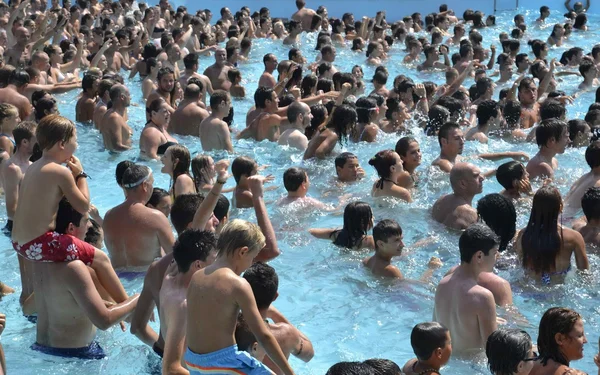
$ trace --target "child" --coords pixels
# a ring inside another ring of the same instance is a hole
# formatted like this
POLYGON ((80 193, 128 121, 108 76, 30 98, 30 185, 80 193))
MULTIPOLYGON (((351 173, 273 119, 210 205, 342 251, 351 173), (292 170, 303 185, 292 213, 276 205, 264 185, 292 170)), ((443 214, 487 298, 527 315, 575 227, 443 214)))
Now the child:
POLYGON ((375 255, 363 259, 363 264, 370 269, 372 273, 378 276, 395 277, 393 278, 404 279, 401 271, 395 266, 391 264, 391 259, 395 256, 401 255, 404 247, 402 229, 395 220, 385 219, 379 222, 373 229, 373 238, 375 245, 375 255))
MULTIPOLYGON (((252 264, 254 259, 265 245, 265 237, 257 225, 237 219, 227 224, 222 231, 217 244, 219 251, 217 258, 213 264, 195 273, 189 286, 187 294, 187 332, 186 337, 188 346, 184 359, 191 374, 199 374, 219 368, 219 373, 228 373, 227 368, 232 373, 273 374, 262 363, 250 357, 247 353, 238 351, 234 336, 240 309, 250 328, 269 356, 285 375, 293 375, 294 373, 271 332, 260 316, 252 290, 247 281, 239 276, 252 264)), ((261 183, 265 178, 255 178, 248 180, 250 184, 261 183)))
POLYGON ((370 229, 373 228, 373 214, 371 208, 367 203, 358 201, 359 202, 353 202, 347 205, 344 210, 344 223, 342 229, 316 228, 309 229, 309 233, 317 238, 333 241, 333 244, 339 247, 343 247, 358 250, 366 248, 373 249, 375 248, 373 237, 367 234, 370 229))
POLYGON ((522 163, 515 161, 510 161, 499 166, 496 173, 497 180, 504 189, 500 194, 510 199, 518 199, 524 197, 520 194, 531 195, 532 191, 528 173, 522 163))
POLYGON ((13 155, 16 145, 12 133, 15 128, 20 121, 19 113, 17 107, 11 104, 5 103, 0 103, 0 148, 6 151, 10 157, 13 155))
POLYGON ((245 351, 258 361, 262 362, 266 354, 263 347, 261 346, 253 332, 250 329, 242 314, 239 314, 238 316, 235 333, 235 340, 237 344, 240 351, 245 351))
POLYGON ((542 121, 536 130, 536 141, 541 150, 528 162, 526 169, 531 179, 535 179, 539 177, 554 178, 554 172, 558 167, 558 160, 554 157, 558 154, 563 154, 567 145, 570 143, 567 124, 563 121, 555 118, 551 118, 542 121))
POLYGON ((229 91, 231 96, 237 98, 244 98, 246 93, 245 94, 245 89, 241 84, 242 79, 241 72, 237 69, 233 68, 228 71, 227 76, 230 82, 231 82, 231 86, 229 91))
POLYGON ((408 375, 440 375, 439 369, 448 362, 452 353, 452 347, 450 333, 448 329, 441 324, 436 322, 428 322, 417 324, 413 329, 411 335, 411 345, 417 358, 410 359, 404 366, 403 372, 408 375))
POLYGON ((586 244, 594 245, 596 247, 600 245, 600 187, 590 187, 584 194, 581 201, 581 206, 585 216, 586 221, 578 221, 573 225, 573 229, 577 230, 583 237, 586 244))
MULTIPOLYGON (((248 186, 248 178, 257 174, 260 169, 264 169, 264 167, 260 168, 254 160, 245 156, 235 158, 231 166, 232 174, 236 182, 236 187, 234 188, 233 201, 233 206, 237 208, 246 208, 253 207, 252 194, 248 186)), ((273 176, 269 175, 263 178, 265 182, 270 182, 274 180, 273 176)))
POLYGON ((308 207, 322 209, 326 208, 325 204, 311 197, 307 197, 307 193, 310 186, 310 181, 308 175, 305 170, 295 167, 285 170, 283 177, 284 186, 288 194, 278 202, 281 205, 285 205, 297 202, 303 207, 308 207))

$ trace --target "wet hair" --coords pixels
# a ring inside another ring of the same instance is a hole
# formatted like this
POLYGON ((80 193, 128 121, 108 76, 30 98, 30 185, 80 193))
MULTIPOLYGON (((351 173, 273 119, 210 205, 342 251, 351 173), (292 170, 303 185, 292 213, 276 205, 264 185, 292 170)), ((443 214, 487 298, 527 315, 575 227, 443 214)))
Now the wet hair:
POLYGON ((450 111, 445 107, 437 104, 433 104, 429 109, 428 116, 428 121, 425 130, 426 135, 432 136, 437 134, 440 128, 443 124, 447 122, 450 117, 450 111))
POLYGON ((90 218, 89 220, 91 225, 86 232, 84 241, 98 248, 102 248, 103 244, 101 240, 103 235, 102 228, 96 221, 90 218))
POLYGON ((523 232, 521 240, 523 258, 522 263, 524 268, 530 269, 537 273, 553 272, 555 269, 555 260, 563 244, 563 238, 558 231, 558 219, 561 211, 562 199, 558 190, 552 186, 544 186, 537 191, 534 196, 529 222, 523 232))
POLYGON ((333 243, 337 246, 342 247, 353 248, 358 246, 367 234, 373 218, 372 208, 365 202, 356 201, 348 204, 344 210, 344 224, 342 229, 332 233, 332 236, 337 233, 337 236, 333 243))
POLYGON ((36 130, 36 134, 37 142, 42 150, 49 150, 56 144, 60 142, 67 142, 75 135, 75 126, 72 121, 59 115, 53 114, 44 117, 39 123, 36 130))
POLYGON ((60 201, 58 206, 58 210, 56 216, 55 231, 62 234, 67 234, 69 223, 73 223, 74 226, 79 227, 83 215, 74 208, 67 199, 65 196, 60 201))
POLYGON ((52 97, 48 98, 42 98, 36 101, 34 108, 35 110, 35 117, 36 121, 40 121, 45 117, 47 116, 46 111, 50 111, 53 108, 57 106, 56 100, 52 97))
POLYGON ((387 98, 386 103, 386 105, 388 108, 385 114, 386 119, 391 120, 394 113, 399 112, 401 109, 401 100, 398 98, 387 98))
POLYGON ((122 182, 123 176, 125 172, 127 169, 136 164, 132 161, 128 160, 124 160, 124 161, 119 162, 116 167, 115 175, 118 186, 122 186, 122 182))
POLYGON ((287 192, 296 192, 304 182, 306 182, 308 177, 306 171, 300 168, 294 167, 286 169, 283 176, 284 186, 287 192))
POLYGON ((124 171, 121 181, 121 186, 125 189, 129 191, 134 190, 141 186, 151 174, 153 172, 146 166, 137 164, 133 164, 128 168, 124 171))
POLYGON ((596 109, 592 109, 587 112, 585 118, 584 116, 584 121, 588 123, 591 126, 595 124, 597 122, 596 121, 600 120, 600 110, 596 109))
POLYGON ((592 169, 596 167, 600 166, 600 142, 596 139, 594 139, 587 148, 585 154, 585 159, 587 163, 590 167, 592 169))
POLYGON ((237 318, 237 321, 234 335, 236 343, 239 349, 250 353, 254 344, 258 342, 254 334, 243 317, 244 316, 240 313, 237 318))
POLYGON ((278 276, 274 268, 267 264, 260 262, 256 262, 244 272, 243 277, 249 284, 253 292, 256 302, 257 308, 260 310, 267 309, 276 298, 279 283, 278 276))
POLYGON ((499 252, 506 250, 510 241, 514 238, 516 231, 516 223, 517 217, 515 207, 511 200, 497 193, 493 193, 485 196, 478 201, 477 206, 477 212, 479 217, 499 238, 499 252))
POLYGON ((489 336, 486 343, 486 353, 488 361, 488 366, 492 374, 497 375, 510 375, 518 372, 518 367, 521 362, 529 358, 529 353, 532 348, 532 341, 530 336, 527 332, 517 329, 498 329, 489 336))
POLYGON ((566 109, 564 105, 557 100, 553 99, 547 99, 541 104, 539 109, 541 121, 552 118, 559 119, 563 119, 566 114, 566 109))
POLYGON ((211 107, 211 108, 215 109, 222 103, 227 101, 229 96, 229 95, 226 91, 222 90, 214 90, 213 93, 210 98, 209 103, 211 107))
POLYGON ((105 92, 110 92, 110 88, 117 83, 114 80, 110 79, 102 79, 99 84, 98 87, 98 95, 101 99, 107 93, 105 92))
POLYGON ((29 74, 25 71, 23 70, 17 69, 13 71, 12 72, 8 80, 8 84, 12 84, 16 86, 18 88, 20 88, 25 85, 30 83, 30 78, 29 74))
MULTIPOLYGON (((568 120, 569 137, 571 141, 575 140, 578 134, 585 132, 587 127, 589 127, 588 123, 584 120, 578 119, 568 120)), ((598 111, 599 113, 600 115, 600 111, 598 111)))
POLYGON ((185 69, 194 69, 194 66, 198 65, 198 63, 199 59, 197 54, 193 53, 188 53, 183 59, 185 69))
POLYGON ((170 74, 172 75, 174 74, 173 70, 169 67, 163 67, 158 71, 157 76, 157 81, 160 82, 162 78, 163 77, 170 74))
POLYGON ((342 104, 333 111, 332 115, 327 127, 333 129, 339 138, 338 142, 342 145, 346 143, 349 135, 352 131, 356 124, 357 120, 357 111, 351 106, 347 104, 342 104))
POLYGON ((588 222, 600 218, 600 187, 591 187, 586 190, 581 200, 581 205, 584 214, 588 222))
POLYGON ((179 159, 177 165, 173 165, 173 174, 172 187, 174 190, 174 185, 176 181, 179 176, 185 174, 189 175, 189 171, 191 162, 191 158, 188 148, 180 144, 176 144, 169 147, 171 150, 171 160, 173 164, 175 163, 175 159, 179 159))
POLYGON ((536 129, 536 141, 539 147, 546 146, 548 142, 552 139, 558 141, 562 135, 564 131, 568 131, 567 125, 564 121, 553 118, 551 118, 542 121, 536 129))
POLYGON ((272 88, 264 87, 258 87, 256 91, 255 90, 254 98, 255 104, 257 108, 265 108, 267 99, 268 100, 272 100, 273 98, 272 96, 273 90, 272 88))
POLYGON ((176 197, 172 206, 170 216, 173 226, 178 234, 183 233, 191 222, 192 222, 197 209, 205 198, 200 194, 181 194, 176 197))
POLYGON ((198 260, 204 262, 205 262, 211 251, 215 250, 216 238, 213 232, 205 230, 191 229, 186 229, 179 235, 177 240, 173 246, 173 257, 177 265, 179 272, 184 273, 188 272, 191 267, 192 263, 198 260))
POLYGON ((496 118, 501 115, 498 113, 499 107, 498 103, 494 100, 485 100, 481 102, 477 107, 476 114, 478 122, 478 126, 482 126, 488 122, 492 118, 496 118))
POLYGON ((503 116, 506 122, 509 126, 514 128, 519 123, 522 109, 520 102, 512 100, 508 100, 504 105, 503 112, 503 116))
POLYGON ((438 134, 438 141, 441 148, 442 143, 442 139, 448 139, 449 134, 452 130, 459 129, 460 129, 460 127, 457 123, 453 122, 445 122, 441 127, 438 134))
POLYGON ((377 250, 377 241, 381 241, 386 242, 389 238, 397 236, 401 236, 403 232, 401 227, 395 220, 389 219, 385 219, 380 221, 374 226, 373 231, 373 237, 375 244, 377 250))
POLYGON ((485 225, 480 223, 476 223, 468 227, 461 235, 459 241, 459 246, 461 263, 470 263, 473 257, 478 251, 482 251, 485 256, 488 256, 491 250, 499 244, 499 239, 492 229, 485 225))
POLYGON ((247 177, 251 176, 253 171, 256 171, 257 167, 257 163, 252 159, 246 156, 242 156, 235 158, 231 165, 231 170, 234 178, 237 184, 241 179, 242 175, 246 175, 247 177))
POLYGON ((347 161, 351 159, 357 159, 356 155, 350 152, 343 152, 336 157, 334 163, 336 168, 343 168, 347 161))
POLYGON ((331 366, 328 370, 325 375, 377 375, 374 368, 367 364, 362 362, 340 362, 331 366))
POLYGON ((568 366, 571 359, 565 357, 556 341, 556 334, 568 335, 573 329, 577 321, 582 319, 581 315, 571 309, 560 307, 553 307, 546 311, 540 321, 537 343, 542 365, 546 365, 550 359, 560 364, 568 366))
POLYGON ((309 74, 302 79, 301 86, 302 98, 305 98, 312 94, 314 90, 315 90, 319 79, 318 78, 315 74, 309 74))
POLYGON ((450 117, 454 117, 461 114, 463 111, 463 106, 461 100, 458 99, 453 97, 445 96, 438 100, 437 105, 439 105, 446 108, 450 113, 450 117))
POLYGON ((360 97, 356 102, 356 107, 357 119, 359 123, 365 123, 367 124, 371 122, 371 118, 373 113, 376 108, 377 110, 377 105, 376 100, 368 97, 360 97))
POLYGON ((523 177, 525 173, 525 168, 522 163, 515 161, 510 161, 499 166, 496 173, 496 177, 499 184, 507 190, 513 189, 515 187, 513 185, 514 181, 520 181, 523 177))
POLYGON ((391 173, 390 168, 397 163, 395 158, 396 152, 393 150, 389 149, 387 150, 379 151, 376 155, 369 160, 369 165, 373 166, 376 170, 380 178, 385 179, 389 177, 391 173))
POLYGON ((573 28, 576 29, 580 29, 587 24, 587 15, 584 13, 579 13, 575 18, 575 20, 573 24, 573 28))
POLYGON ((437 348, 443 348, 447 342, 447 334, 449 331, 445 326, 437 322, 423 322, 425 323, 420 323, 414 326, 411 333, 411 345, 416 356, 420 360, 425 361, 431 358, 432 355, 437 348))
POLYGON ((228 216, 229 213, 230 203, 226 196, 222 194, 220 194, 216 205, 213 211, 213 213, 220 223, 224 218, 228 216))
POLYGON ((388 78, 388 74, 386 72, 379 70, 381 71, 376 72, 373 77, 373 83, 377 83, 383 85, 385 85, 387 82, 388 78))
POLYGON ((146 205, 150 205, 153 207, 157 207, 161 199, 171 196, 169 194, 165 189, 154 187, 153 192, 150 199, 148 201, 146 205))
POLYGON ((369 359, 364 361, 363 363, 368 365, 375 370, 375 375, 399 375, 402 373, 400 367, 394 362, 390 360, 386 359, 372 358, 374 359, 369 359))

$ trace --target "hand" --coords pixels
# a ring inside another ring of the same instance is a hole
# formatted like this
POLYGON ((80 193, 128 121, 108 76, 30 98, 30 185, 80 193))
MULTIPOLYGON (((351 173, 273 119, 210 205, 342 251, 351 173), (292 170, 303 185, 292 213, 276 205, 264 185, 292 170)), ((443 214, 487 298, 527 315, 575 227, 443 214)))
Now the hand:
POLYGON ((253 197, 263 197, 263 187, 264 183, 274 181, 274 175, 261 176, 263 175, 255 175, 247 178, 248 184, 253 195, 253 197))
POLYGON ((550 70, 551 72, 554 71, 555 68, 557 64, 556 59, 557 58, 553 58, 550 63, 550 70))
POLYGON ((362 167, 358 167, 357 170, 357 178, 363 178, 365 176, 365 172, 363 168, 362 167))
POLYGON ((89 216, 97 222, 100 221, 102 221, 98 209, 95 205, 91 204, 88 213, 89 211, 89 216))
POLYGON ((1 335, 5 327, 6 323, 6 315, 4 314, 0 314, 0 335, 1 335))
POLYGON ((217 170, 217 181, 227 181, 229 175, 227 171, 227 168, 225 168, 217 170))
POLYGON ((516 187, 518 192, 523 193, 527 195, 531 195, 532 193, 532 189, 530 181, 528 179, 526 180, 521 180, 517 182, 516 183, 516 187))
POLYGON ((292 94, 296 99, 301 97, 301 89, 296 86, 295 86, 291 89, 287 91, 292 94))
POLYGON ((83 170, 82 164, 81 163, 79 159, 73 155, 67 162, 67 166, 71 171, 74 178, 75 178, 79 175, 80 175, 83 170))
POLYGON ((596 366, 600 368, 600 354, 599 356, 598 354, 594 356, 594 362, 596 365, 596 366))
POLYGON ((448 53, 448 48, 446 46, 442 45, 441 47, 440 45, 440 53, 444 54, 442 55, 447 55, 448 53))
POLYGON ((508 322, 504 319, 499 317, 496 317, 496 321, 498 325, 506 325, 507 323, 508 322))
POLYGON ((422 84, 416 84, 413 90, 414 93, 421 98, 425 98, 426 96, 426 90, 424 85, 422 84))
POLYGON ((428 268, 434 270, 432 269, 437 269, 441 267, 443 264, 440 258, 436 257, 431 257, 431 258, 428 264, 428 268))
POLYGON ((215 163, 215 169, 217 172, 224 169, 226 172, 230 164, 230 161, 226 159, 224 159, 215 163))
POLYGON ((492 52, 496 52, 496 47, 493 43, 490 47, 490 49, 492 52))

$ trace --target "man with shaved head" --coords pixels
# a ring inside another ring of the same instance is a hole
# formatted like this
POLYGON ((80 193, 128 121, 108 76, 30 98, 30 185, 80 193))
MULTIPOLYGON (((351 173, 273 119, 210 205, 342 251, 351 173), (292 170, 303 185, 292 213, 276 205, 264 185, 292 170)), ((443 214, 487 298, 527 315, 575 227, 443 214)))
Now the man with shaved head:
POLYGON ((184 97, 171 117, 168 129, 170 133, 182 135, 190 135, 198 137, 200 133, 200 125, 205 118, 209 117, 209 113, 198 104, 201 103, 202 83, 198 78, 191 78, 184 91, 184 97))
POLYGON ((112 106, 106 113, 103 118, 100 130, 103 136, 105 148, 110 151, 125 151, 131 148, 131 142, 132 131, 125 120, 126 116, 126 112, 131 100, 129 90, 124 85, 116 84, 110 89, 109 94, 112 106))
POLYGON ((477 213, 476 209, 472 207, 472 201, 475 195, 482 192, 484 178, 479 168, 472 164, 460 162, 454 165, 450 172, 450 181, 453 192, 438 199, 433 206, 432 213, 434 220, 450 228, 462 230, 466 228, 477 221, 477 213))
POLYGON ((29 60, 29 53, 27 47, 30 41, 31 35, 29 30, 22 26, 15 29, 15 36, 16 44, 7 50, 6 59, 7 64, 16 66, 20 66, 24 65, 23 61, 29 60))
POLYGON ((291 127, 281 134, 278 143, 280 145, 286 145, 300 150, 305 151, 308 145, 308 139, 304 133, 306 128, 310 125, 312 118, 311 110, 309 106, 302 102, 296 101, 289 105, 287 112, 287 117, 291 127))
POLYGON ((225 49, 220 48, 215 51, 215 63, 206 69, 203 74, 207 76, 210 80, 214 90, 226 90, 225 85, 224 85, 228 80, 227 74, 230 68, 227 64, 227 54, 225 49))

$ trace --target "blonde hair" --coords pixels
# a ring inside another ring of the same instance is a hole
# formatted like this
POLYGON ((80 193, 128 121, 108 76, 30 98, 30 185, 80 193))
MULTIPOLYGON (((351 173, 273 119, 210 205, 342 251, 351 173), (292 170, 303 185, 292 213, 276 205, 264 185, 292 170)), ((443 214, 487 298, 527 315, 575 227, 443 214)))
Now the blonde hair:
POLYGON ((36 137, 41 150, 50 150, 56 143, 63 142, 67 142, 74 136, 75 130, 75 126, 73 122, 66 118, 56 114, 52 114, 44 117, 39 123, 36 130, 36 137))
POLYGON ((219 252, 218 256, 229 256, 234 254, 237 249, 244 247, 248 247, 250 251, 259 250, 263 248, 265 244, 265 237, 261 230, 257 225, 241 219, 234 219, 224 226, 219 236, 217 247, 219 252))
POLYGON ((12 116, 20 114, 19 113, 18 108, 15 106, 11 104, 7 103, 0 103, 0 126, 4 121, 4 120, 12 116))

